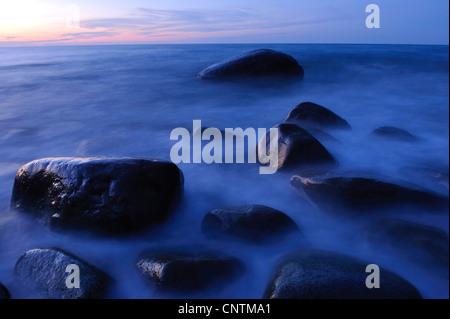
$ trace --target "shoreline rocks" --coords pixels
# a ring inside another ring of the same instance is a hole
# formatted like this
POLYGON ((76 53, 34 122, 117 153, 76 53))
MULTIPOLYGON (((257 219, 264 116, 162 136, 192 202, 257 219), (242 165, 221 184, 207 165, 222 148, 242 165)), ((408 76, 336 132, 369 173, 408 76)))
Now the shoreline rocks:
POLYGON ((250 205, 252 206, 232 207, 227 207, 213 210, 207 213, 202 220, 201 228, 203 233, 209 238, 235 238, 244 240, 248 242, 257 243, 271 243, 274 239, 287 236, 293 233, 300 233, 300 229, 292 219, 285 214, 279 211, 269 207, 260 205, 250 205))
POLYGON ((449 198, 440 195, 424 189, 413 189, 390 183, 368 178, 356 177, 307 178, 299 176, 293 176, 290 183, 296 188, 302 191, 315 203, 322 209, 333 212, 340 208, 350 212, 359 213, 370 212, 392 208, 408 207, 409 208, 435 212, 448 212, 449 202, 449 198))
POLYGON ((6 287, 1 283, 0 284, 0 299, 11 299, 11 297, 6 287))
POLYGON ((159 252, 146 254, 137 261, 136 266, 141 273, 154 287, 157 291, 186 293, 197 292, 208 288, 213 289, 219 289, 227 283, 240 277, 245 270, 244 264, 236 258, 212 252, 206 252, 195 254, 183 252, 159 252))
POLYGON ((112 280, 107 274, 76 256, 57 248, 50 248, 48 249, 36 249, 30 250, 20 257, 15 266, 14 273, 16 280, 21 286, 31 290, 49 299, 94 299, 105 298, 108 292, 112 280), (66 271, 68 265, 75 265, 79 267, 79 275, 80 283, 79 288, 67 288, 66 281, 70 273, 66 271))
POLYGON ((90 158, 68 157, 57 157, 37 160, 24 165, 18 172, 15 179, 11 203, 11 209, 37 218, 42 223, 53 229, 68 229, 93 231, 104 234, 128 234, 160 223, 166 220, 182 197, 184 180, 183 174, 175 164, 166 161, 126 158, 108 158, 96 157, 90 158))
POLYGON ((381 281, 380 288, 366 288, 366 279, 369 274, 365 272, 366 268, 370 263, 348 256, 330 252, 309 250, 301 250, 287 255, 276 266, 270 281, 263 296, 266 299, 421 299, 421 295, 414 286, 404 279, 394 273, 380 267, 380 275, 381 281))
POLYGON ((298 105, 292 110, 290 112, 284 121, 284 123, 292 123, 297 124, 303 128, 308 129, 319 129, 323 130, 330 129, 340 129, 351 130, 351 127, 348 122, 333 112, 326 108, 322 106, 315 103, 309 102, 303 102, 298 105))
MULTIPOLYGON (((304 129, 294 124, 286 123, 282 123, 274 127, 278 129, 279 134, 278 139, 278 163, 277 170, 282 169, 286 170, 298 168, 300 166, 310 166, 326 164, 336 165, 336 160, 320 142, 304 129)), ((266 135, 266 148, 265 146, 266 155, 270 155, 270 130, 266 135)), ((257 147, 258 159, 263 157, 259 155, 264 148, 262 144, 263 140, 262 138, 257 147)))
POLYGON ((413 135, 407 131, 396 127, 390 126, 382 126, 372 131, 371 135, 376 137, 389 139, 390 140, 396 140, 406 142, 415 142, 419 141, 419 138, 413 135))
POLYGON ((200 72, 196 75, 196 79, 217 79, 255 77, 294 77, 299 79, 303 79, 304 73, 303 69, 294 58, 286 54, 277 51, 266 49, 258 49, 236 56, 230 58, 218 63, 213 64, 200 72))

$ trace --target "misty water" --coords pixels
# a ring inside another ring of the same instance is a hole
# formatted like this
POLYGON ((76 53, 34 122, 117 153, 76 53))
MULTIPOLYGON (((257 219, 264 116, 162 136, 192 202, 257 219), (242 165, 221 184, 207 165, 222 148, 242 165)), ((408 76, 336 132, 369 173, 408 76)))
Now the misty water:
MULTIPOLYGON (((325 106, 348 121, 353 130, 331 132, 340 142, 325 140, 321 141, 340 163, 333 171, 338 174, 373 176, 416 184, 448 197, 449 107, 449 46, 343 45, 172 45, 84 46, 19 48, 0 48, 0 282, 12 287, 14 264, 23 253, 32 248, 60 247, 108 272, 117 281, 110 297, 121 298, 197 297, 204 298, 261 298, 278 258, 291 251, 303 247, 335 251, 357 257, 395 272, 415 285, 425 298, 448 297, 449 280, 365 240, 363 229, 375 219, 358 216, 349 219, 321 211, 290 185, 291 173, 279 172, 273 175, 260 175, 257 164, 179 164, 185 178, 184 200, 171 219, 158 229, 136 236, 118 238, 89 236, 68 232, 54 233, 36 221, 8 211, 15 173, 22 165, 34 159, 52 156, 128 156, 170 160, 170 150, 175 142, 169 139, 171 131, 178 127, 192 128, 193 119, 201 120, 204 127, 231 128, 269 128, 283 121, 291 109, 301 102, 310 101, 325 106), (140 276, 134 264, 142 251, 173 246, 195 251, 201 247, 223 252, 241 259, 247 268, 243 276, 221 288, 185 295, 157 295, 140 276), (286 213, 299 225, 305 238, 293 237, 261 246, 235 241, 207 240, 200 231, 202 217, 215 207, 265 204, 286 213), (195 74, 210 65, 226 58, 257 48, 273 49, 292 55, 305 69, 303 82, 210 82, 195 79, 195 74), (370 137, 371 130, 387 124, 407 130, 421 139, 416 144, 370 137), (438 180, 432 174, 444 177, 438 180)), ((404 210, 401 218, 437 227, 448 233, 448 213, 411 212, 404 210)), ((12 290, 12 297, 33 297, 23 292, 12 290)))

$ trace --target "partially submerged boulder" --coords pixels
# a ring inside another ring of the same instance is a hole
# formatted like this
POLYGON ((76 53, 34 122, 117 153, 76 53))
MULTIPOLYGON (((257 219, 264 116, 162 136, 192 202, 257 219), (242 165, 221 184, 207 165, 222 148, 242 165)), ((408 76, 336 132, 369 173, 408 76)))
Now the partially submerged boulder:
POLYGON ((146 254, 139 259, 136 265, 141 273, 153 286, 157 291, 166 292, 197 292, 207 288, 219 289, 224 285, 238 278, 244 272, 245 268, 242 262, 233 257, 212 252, 204 252, 196 254, 183 252, 155 252, 146 254))
POLYGON ((371 264, 349 256, 323 251, 302 250, 286 255, 276 267, 264 294, 262 298, 279 299, 420 299, 421 295, 413 285, 394 273, 380 267, 380 287, 369 289, 366 285, 366 280, 369 275, 366 271, 366 267, 371 264))
POLYGON ((106 297, 112 280, 107 274, 76 256, 62 250, 50 248, 51 249, 36 249, 30 250, 20 257, 15 266, 14 272, 17 282, 23 287, 37 293, 42 297, 52 299, 97 299, 106 297), (76 285, 76 279, 68 277, 76 271, 73 265, 79 268, 79 289, 76 285))
POLYGON ((391 140, 395 140, 409 142, 415 142, 419 140, 419 138, 413 135, 407 131, 396 127, 390 126, 383 126, 371 131, 373 136, 385 138, 391 140))
POLYGON ((376 211, 391 208, 399 208, 404 207, 426 211, 443 212, 448 212, 449 202, 449 198, 433 192, 420 188, 410 188, 391 183, 369 178, 356 177, 306 178, 299 176, 293 176, 290 183, 296 188, 302 191, 315 203, 322 209, 333 212, 340 209, 350 212, 360 213, 376 211))
POLYGON ((333 112, 326 108, 322 106, 315 103, 309 102, 303 102, 296 106, 288 115, 284 122, 297 124, 302 127, 306 129, 312 128, 321 129, 345 129, 349 130, 351 127, 348 122, 333 112))
POLYGON ((272 242, 276 239, 282 237, 287 236, 295 232, 300 234, 300 230, 293 220, 285 214, 279 211, 269 207, 260 205, 250 205, 252 206, 234 207, 229 207, 217 209, 207 213, 204 217, 201 224, 202 232, 209 237, 214 238, 236 238, 255 243, 268 243, 272 242))
MULTIPOLYGON (((274 127, 278 129, 278 158, 277 169, 291 169, 314 165, 331 164, 335 164, 336 162, 332 155, 328 151, 320 142, 304 129, 294 124, 283 123, 274 127)), ((266 133, 265 144, 265 148, 263 143, 264 139, 261 139, 258 145, 258 158, 263 158, 263 155, 270 156, 270 131, 266 133)))
POLYGON ((197 79, 214 79, 251 77, 274 76, 282 76, 295 77, 302 79, 304 75, 303 69, 294 58, 286 54, 277 51, 265 49, 258 49, 233 57, 212 65, 197 74, 197 79))
POLYGON ((52 228, 62 228, 95 231, 108 234, 120 234, 131 233, 162 222, 168 218, 173 209, 179 201, 182 195, 184 179, 182 173, 175 164, 166 161, 126 158, 86 158, 59 157, 37 160, 26 164, 18 171, 15 180, 11 203, 11 209, 33 216, 52 228))

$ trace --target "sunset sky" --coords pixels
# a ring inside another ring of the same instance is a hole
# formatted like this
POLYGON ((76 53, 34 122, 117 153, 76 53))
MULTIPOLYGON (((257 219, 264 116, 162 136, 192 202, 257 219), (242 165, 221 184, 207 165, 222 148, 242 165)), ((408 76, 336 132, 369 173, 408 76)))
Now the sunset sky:
POLYGON ((192 0, 188 1, 174 0, 155 1, 151 0, 130 0, 126 1, 108 0, 0 0, 0 46, 83 44, 160 43, 372 43, 426 44, 448 44, 449 0, 434 0, 430 1, 416 0, 403 1, 397 0, 346 0, 342 1, 328 0, 315 1, 309 0, 238 0, 210 1, 192 0), (366 16, 365 7, 372 2, 380 7, 381 28, 377 29, 368 29, 365 25, 366 16), (76 17, 79 13, 79 26, 76 17))

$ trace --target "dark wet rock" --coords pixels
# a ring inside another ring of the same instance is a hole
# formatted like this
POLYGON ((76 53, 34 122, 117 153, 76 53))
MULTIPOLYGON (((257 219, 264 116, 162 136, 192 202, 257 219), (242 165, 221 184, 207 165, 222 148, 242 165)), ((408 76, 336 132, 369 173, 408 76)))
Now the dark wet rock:
POLYGON ((53 228, 64 228, 95 231, 111 234, 124 234, 143 229, 166 220, 181 197, 183 188, 183 174, 175 164, 163 161, 126 158, 72 158, 47 158, 31 162, 22 167, 16 175, 11 204, 13 210, 29 214, 37 218, 44 224, 53 228))
POLYGON ((0 299, 10 299, 10 295, 6 287, 1 283, 0 284, 0 299))
POLYGON ((380 288, 367 288, 365 283, 369 273, 364 272, 370 263, 352 257, 330 252, 305 250, 292 253, 283 258, 276 268, 263 297, 273 299, 420 299, 421 295, 413 285, 394 273, 384 269, 380 265, 380 288))
POLYGON ((448 278, 449 272, 449 237, 445 232, 435 227, 423 225, 408 221, 396 219, 386 219, 376 223, 366 230, 367 237, 373 242, 378 244, 392 252, 396 253, 402 256, 416 264, 424 266, 434 271, 438 270, 448 278))
POLYGON ((285 76, 303 78, 304 74, 303 69, 294 58, 286 54, 272 50, 264 49, 259 49, 242 54, 212 65, 197 74, 197 79, 212 79, 244 77, 278 76, 285 76))
POLYGON ((449 198, 421 188, 409 188, 399 185, 368 178, 356 177, 306 178, 294 175, 291 179, 291 184, 296 188, 303 191, 308 197, 322 209, 333 212, 342 208, 348 211, 358 213, 376 211, 391 208, 407 207, 421 210, 441 212, 448 211, 449 203, 449 198))
POLYGON ((169 291, 178 292, 196 292, 207 288, 214 289, 219 289, 228 283, 238 278, 245 270, 243 263, 236 258, 211 252, 205 252, 197 254, 182 253, 176 252, 172 253, 168 252, 146 254, 138 260, 137 267, 144 277, 151 282, 156 290, 165 292, 169 291))
POLYGON ((284 122, 298 124, 302 127, 306 129, 312 128, 327 129, 352 129, 348 122, 333 112, 326 108, 320 105, 314 103, 308 102, 303 102, 295 107, 288 115, 284 122))
POLYGON ((23 287, 39 294, 41 297, 53 299, 92 299, 105 298, 112 280, 107 274, 77 257, 62 250, 50 248, 51 249, 36 249, 30 250, 20 257, 15 266, 14 272, 17 282, 23 287), (66 268, 70 265, 77 265, 79 268, 80 288, 67 288, 66 281, 70 284, 75 282, 69 278, 73 271, 66 268))
POLYGON ((201 227, 204 234, 211 238, 233 237, 243 239, 247 241, 258 243, 271 242, 275 239, 296 232, 300 233, 300 230, 293 220, 285 214, 279 211, 269 207, 260 205, 251 205, 253 206, 233 207, 228 207, 214 210, 206 214, 203 219, 201 227))
MULTIPOLYGON (((279 129, 278 138, 278 164, 277 169, 292 169, 301 166, 328 164, 335 164, 335 160, 333 157, 321 143, 305 130, 294 124, 283 123, 274 127, 279 129)), ((270 130, 266 135, 266 154, 270 155, 270 130)), ((261 139, 258 145, 258 154, 263 151, 261 139)))
POLYGON ((419 140, 419 138, 413 135, 407 131, 405 130, 390 126, 383 126, 374 130, 371 134, 374 136, 386 138, 392 140, 396 140, 410 142, 414 142, 419 140))

